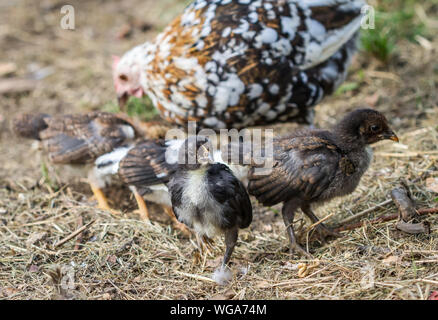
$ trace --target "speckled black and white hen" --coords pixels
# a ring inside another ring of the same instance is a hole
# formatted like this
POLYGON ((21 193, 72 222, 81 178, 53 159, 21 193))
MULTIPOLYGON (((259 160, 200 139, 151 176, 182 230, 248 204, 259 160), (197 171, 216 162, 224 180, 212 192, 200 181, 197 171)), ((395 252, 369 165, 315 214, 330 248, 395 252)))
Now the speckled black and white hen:
MULTIPOLYGON (((354 191, 363 175, 371 163, 372 151, 369 145, 385 139, 398 141, 397 137, 390 128, 385 117, 377 111, 370 109, 358 109, 348 114, 331 130, 302 130, 274 141, 272 168, 267 169, 266 174, 254 167, 249 172, 249 178, 248 192, 256 197, 264 206, 272 206, 279 203, 283 203, 282 214, 290 240, 291 250, 301 254, 309 256, 307 252, 298 245, 292 225, 296 211, 300 209, 316 224, 319 220, 311 209, 312 205, 328 201, 336 197, 348 195, 354 191)), ((334 236, 338 235, 320 223, 315 227, 323 239, 327 236, 334 236)))
POLYGON ((128 96, 148 95, 166 120, 184 126, 190 121, 196 121, 200 127, 207 127, 215 129, 228 128, 243 128, 248 126, 290 121, 312 122, 313 108, 323 97, 332 93, 344 80, 352 57, 356 50, 356 42, 361 20, 361 8, 366 3, 362 0, 196 0, 191 4, 151 42, 144 43, 130 50, 120 59, 116 58, 113 67, 113 77, 119 101, 124 102, 128 96))

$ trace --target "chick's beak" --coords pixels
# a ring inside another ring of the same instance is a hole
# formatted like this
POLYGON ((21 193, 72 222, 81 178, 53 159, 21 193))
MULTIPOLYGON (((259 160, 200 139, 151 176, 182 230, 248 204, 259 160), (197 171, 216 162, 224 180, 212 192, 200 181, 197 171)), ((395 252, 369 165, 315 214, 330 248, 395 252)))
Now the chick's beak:
POLYGON ((393 131, 391 131, 383 135, 384 139, 388 139, 393 141, 395 142, 399 142, 399 138, 397 136, 393 131))
POLYGON ((211 159, 209 150, 203 145, 200 149, 199 152, 198 160, 200 164, 208 164, 210 163, 212 159, 211 159))

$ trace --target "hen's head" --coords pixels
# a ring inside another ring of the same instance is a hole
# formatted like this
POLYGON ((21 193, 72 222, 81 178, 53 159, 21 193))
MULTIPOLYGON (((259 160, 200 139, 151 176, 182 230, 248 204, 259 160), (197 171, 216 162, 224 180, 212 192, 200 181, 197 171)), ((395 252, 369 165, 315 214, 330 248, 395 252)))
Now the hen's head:
POLYGON ((144 94, 140 81, 141 71, 141 61, 143 50, 143 45, 135 47, 126 53, 121 57, 113 56, 113 79, 119 105, 123 109, 129 97, 133 96, 141 98, 144 94))

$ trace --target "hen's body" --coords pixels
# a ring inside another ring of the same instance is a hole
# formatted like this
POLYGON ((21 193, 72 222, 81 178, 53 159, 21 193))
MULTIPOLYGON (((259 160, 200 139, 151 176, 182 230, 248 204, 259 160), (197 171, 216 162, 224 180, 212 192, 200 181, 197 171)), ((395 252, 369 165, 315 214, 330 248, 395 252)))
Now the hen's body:
POLYGON ((151 43, 146 43, 133 49, 122 58, 120 64, 133 68, 139 64, 140 72, 139 80, 143 90, 151 99, 167 121, 185 126, 189 120, 196 121, 203 127, 218 128, 238 128, 255 125, 289 121, 299 121, 312 122, 312 107, 325 96, 332 93, 344 79, 353 54, 356 50, 356 36, 360 26, 362 0, 320 0, 316 1, 290 0, 271 1, 267 0, 197 0, 187 7, 183 14, 178 17, 151 43))

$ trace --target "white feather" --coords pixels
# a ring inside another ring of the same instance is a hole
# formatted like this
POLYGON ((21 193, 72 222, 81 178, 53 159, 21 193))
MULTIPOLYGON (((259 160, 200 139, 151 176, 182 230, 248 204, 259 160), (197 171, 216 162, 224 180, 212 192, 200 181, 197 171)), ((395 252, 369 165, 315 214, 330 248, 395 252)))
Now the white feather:
POLYGON ((221 267, 215 270, 212 276, 212 278, 217 284, 222 285, 227 285, 232 279, 233 274, 232 273, 230 269, 226 266, 224 266, 222 265, 221 267))
POLYGON ((109 153, 103 155, 96 159, 94 167, 90 170, 89 175, 89 180, 96 185, 101 188, 102 188, 111 183, 112 176, 116 175, 118 172, 120 162, 126 155, 133 146, 123 147, 117 148, 113 151, 109 153))

